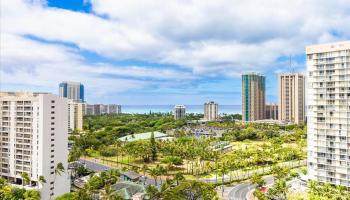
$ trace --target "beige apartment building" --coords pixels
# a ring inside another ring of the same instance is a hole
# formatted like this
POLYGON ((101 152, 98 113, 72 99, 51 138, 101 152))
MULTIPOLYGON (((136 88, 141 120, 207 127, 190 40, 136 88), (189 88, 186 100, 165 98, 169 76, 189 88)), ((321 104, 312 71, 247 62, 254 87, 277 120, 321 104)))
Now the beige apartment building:
POLYGON ((248 73, 242 75, 242 121, 253 121, 265 119, 265 76, 255 73, 248 73))
POLYGON ((278 106, 279 111, 278 113, 279 115, 278 120, 299 124, 304 122, 305 116, 305 78, 303 74, 299 73, 283 73, 278 75, 278 91, 279 101, 278 106))
POLYGON ((349 165, 350 159, 349 149, 350 145, 350 54, 350 41, 308 46, 306 47, 307 61, 307 110, 308 158, 308 173, 309 179, 343 186, 350 187, 350 169, 349 165))
POLYGON ((214 121, 218 120, 218 104, 213 101, 211 101, 209 102, 204 104, 204 119, 210 121, 214 121))
POLYGON ((73 100, 68 100, 68 132, 69 134, 73 132, 75 130, 82 130, 83 128, 83 118, 85 107, 85 103, 78 102, 73 100))
POLYGON ((266 104, 265 109, 265 114, 266 112, 265 117, 267 119, 278 120, 278 105, 273 103, 269 104, 266 104))

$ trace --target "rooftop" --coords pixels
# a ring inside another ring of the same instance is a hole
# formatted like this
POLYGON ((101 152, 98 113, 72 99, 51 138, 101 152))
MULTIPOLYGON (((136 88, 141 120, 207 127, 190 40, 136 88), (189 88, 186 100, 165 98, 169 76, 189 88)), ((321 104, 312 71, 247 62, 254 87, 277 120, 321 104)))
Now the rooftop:
MULTIPOLYGON (((152 132, 144 132, 146 133, 142 133, 129 135, 119 138, 120 141, 131 141, 146 140, 151 138, 152 132)), ((166 134, 161 132, 155 131, 154 134, 154 138, 157 139, 167 138, 169 136, 166 134)))
POLYGON ((124 182, 119 182, 111 186, 114 191, 115 189, 115 192, 121 195, 125 199, 132 199, 132 198, 135 194, 144 193, 145 191, 145 190, 144 186, 131 182, 126 181, 124 182))
POLYGON ((140 178, 142 175, 139 174, 133 171, 128 171, 124 172, 121 174, 133 180, 140 178))

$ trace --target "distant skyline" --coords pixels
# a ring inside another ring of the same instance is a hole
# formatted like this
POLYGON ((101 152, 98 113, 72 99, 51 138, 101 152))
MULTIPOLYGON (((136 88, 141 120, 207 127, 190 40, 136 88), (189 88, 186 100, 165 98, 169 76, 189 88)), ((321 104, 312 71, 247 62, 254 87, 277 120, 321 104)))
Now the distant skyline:
POLYGON ((293 71, 300 72, 305 73, 305 45, 350 40, 350 5, 348 0, 300 0, 296 1, 280 0, 259 1, 253 0, 240 1, 236 0, 194 0, 190 1, 176 0, 169 1, 149 0, 141 1, 133 0, 8 0, 1 2, 1 44, 0 91, 29 91, 58 93, 59 83, 63 81, 72 81, 81 82, 85 87, 85 100, 89 103, 113 103, 125 105, 173 105, 177 104, 200 105, 212 100, 221 105, 241 105, 241 73, 255 71, 266 75, 266 102, 277 102, 277 73, 292 71, 289 65, 289 56, 292 56, 293 71))

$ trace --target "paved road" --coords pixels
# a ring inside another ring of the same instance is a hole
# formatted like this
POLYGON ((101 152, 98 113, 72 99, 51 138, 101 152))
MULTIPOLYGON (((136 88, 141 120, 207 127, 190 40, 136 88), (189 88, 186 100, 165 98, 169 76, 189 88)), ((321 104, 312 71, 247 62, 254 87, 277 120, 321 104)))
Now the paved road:
MULTIPOLYGON (((249 183, 244 183, 236 186, 229 192, 228 199, 231 200, 246 200, 246 197, 247 195, 250 190, 254 189, 255 186, 253 184, 249 183)), ((267 185, 273 184, 274 180, 273 176, 269 176, 265 178, 265 181, 267 185)))
POLYGON ((98 172, 105 171, 111 169, 111 167, 95 162, 90 161, 88 160, 82 159, 78 160, 82 163, 84 163, 86 168, 87 168, 93 171, 94 172, 98 172))

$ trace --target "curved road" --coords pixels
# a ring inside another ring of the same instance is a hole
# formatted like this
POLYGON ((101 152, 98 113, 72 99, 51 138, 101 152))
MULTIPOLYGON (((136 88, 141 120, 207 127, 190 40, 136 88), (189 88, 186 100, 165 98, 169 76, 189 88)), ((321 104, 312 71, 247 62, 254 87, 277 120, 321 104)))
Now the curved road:
MULTIPOLYGON (((255 186, 253 184, 249 183, 244 183, 236 186, 229 192, 228 199, 231 200, 246 200, 246 197, 249 191, 253 189, 254 189, 255 186)), ((269 185, 274 183, 274 178, 273 176, 269 176, 265 178, 265 181, 268 186, 269 185)))
POLYGON ((229 200, 246 200, 246 196, 249 191, 254 188, 254 185, 253 185, 249 183, 246 183, 235 186, 231 191, 230 190, 228 197, 229 195, 229 200))

